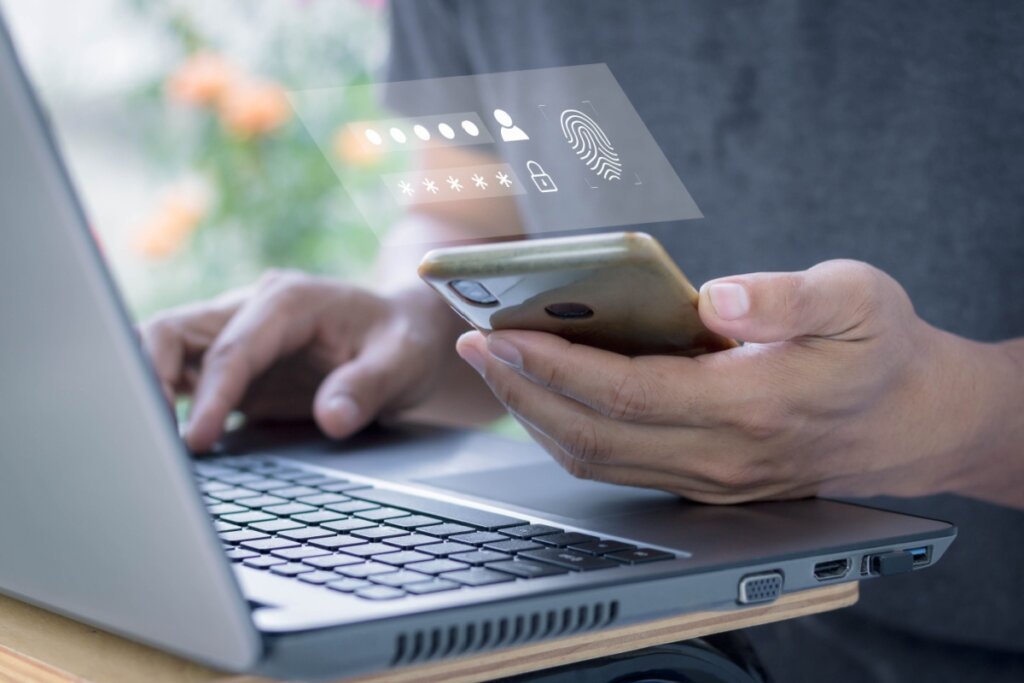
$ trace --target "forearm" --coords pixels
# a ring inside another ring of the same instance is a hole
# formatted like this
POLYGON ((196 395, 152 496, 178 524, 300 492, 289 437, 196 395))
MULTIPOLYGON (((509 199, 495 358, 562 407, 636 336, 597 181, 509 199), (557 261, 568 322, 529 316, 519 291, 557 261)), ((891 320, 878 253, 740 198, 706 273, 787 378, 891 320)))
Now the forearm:
POLYGON ((959 455, 960 462, 956 492, 996 504, 1024 509, 1024 394, 1024 338, 996 344, 981 344, 960 339, 965 353, 961 356, 966 376, 961 394, 955 397, 959 407, 950 419, 964 418, 962 424, 969 425, 959 455))

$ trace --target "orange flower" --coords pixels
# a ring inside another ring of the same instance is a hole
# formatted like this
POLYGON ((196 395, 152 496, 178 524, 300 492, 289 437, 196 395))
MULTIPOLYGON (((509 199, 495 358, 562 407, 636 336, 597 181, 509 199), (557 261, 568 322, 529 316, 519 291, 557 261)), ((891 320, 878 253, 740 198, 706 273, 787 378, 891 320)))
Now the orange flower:
POLYGON ((266 134, 287 123, 291 117, 291 108, 284 89, 278 84, 265 81, 241 81, 230 87, 220 100, 218 109, 222 125, 230 132, 244 139, 266 134))
POLYGON ((195 106, 206 106, 214 104, 231 86, 232 82, 238 78, 237 70, 224 58, 214 53, 205 51, 193 54, 170 76, 165 85, 165 91, 171 99, 180 103, 195 106))
POLYGON ((206 212, 206 202, 201 192, 191 187, 180 186, 171 190, 160 202, 155 212, 139 227, 135 242, 136 249, 150 259, 160 259, 168 257, 180 249, 194 231, 206 212))
POLYGON ((347 166, 362 168, 369 167, 375 164, 381 155, 380 150, 371 144, 354 130, 347 126, 342 126, 334 134, 332 140, 333 153, 347 166))

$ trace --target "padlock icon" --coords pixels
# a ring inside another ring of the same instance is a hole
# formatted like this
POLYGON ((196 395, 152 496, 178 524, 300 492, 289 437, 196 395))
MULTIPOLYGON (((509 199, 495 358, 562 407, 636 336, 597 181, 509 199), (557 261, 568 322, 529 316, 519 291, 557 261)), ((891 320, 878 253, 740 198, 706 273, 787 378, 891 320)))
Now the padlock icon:
POLYGON ((531 179, 539 191, 543 193, 558 192, 557 186, 551 177, 542 167, 537 161, 529 160, 526 164, 531 179))

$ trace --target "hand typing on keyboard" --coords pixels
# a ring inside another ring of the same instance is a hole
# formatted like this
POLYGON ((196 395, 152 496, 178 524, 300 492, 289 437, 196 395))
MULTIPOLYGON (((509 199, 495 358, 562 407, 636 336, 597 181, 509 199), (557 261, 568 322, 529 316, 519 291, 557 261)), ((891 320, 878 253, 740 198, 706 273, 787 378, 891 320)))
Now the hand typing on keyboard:
POLYGON ((415 406, 433 392, 443 374, 445 387, 457 393, 460 376, 477 387, 477 395, 457 412, 469 422, 497 415, 497 404, 483 396, 479 382, 450 351, 462 326, 433 293, 419 286, 385 298, 342 282, 293 272, 273 272, 253 286, 231 292, 216 299, 164 312, 141 326, 142 337, 169 402, 178 394, 192 394, 193 405, 185 436, 191 450, 207 451, 221 435, 227 415, 238 408, 249 417, 293 418, 314 417, 325 433, 337 439, 350 435, 382 413, 391 413, 415 406))

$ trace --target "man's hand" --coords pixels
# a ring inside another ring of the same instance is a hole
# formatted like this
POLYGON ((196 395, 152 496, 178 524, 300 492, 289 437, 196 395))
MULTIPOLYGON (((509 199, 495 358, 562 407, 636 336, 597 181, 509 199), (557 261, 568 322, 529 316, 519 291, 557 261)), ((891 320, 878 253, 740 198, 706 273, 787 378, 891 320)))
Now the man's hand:
POLYGON ((463 334, 458 343, 459 354, 482 374, 499 400, 569 472, 579 477, 669 490, 698 501, 720 503, 816 495, 917 495, 951 490, 1002 499, 1019 496, 1020 479, 993 483, 990 428, 1017 420, 1007 414, 1004 377, 1021 371, 999 347, 974 343, 934 329, 917 317, 904 290, 889 276, 861 262, 830 261, 800 273, 767 273, 725 278, 704 285, 698 306, 704 323, 715 332, 747 342, 743 347, 695 358, 652 356, 631 358, 571 343, 546 333, 519 331, 463 334))
POLYGON ((209 448, 222 433, 226 416, 236 407, 255 417, 296 418, 314 416, 323 431, 337 439, 357 431, 380 414, 412 407, 430 391, 454 336, 439 300, 425 288, 385 298, 341 282, 292 272, 273 272, 252 287, 234 291, 212 301, 164 312, 141 326, 143 340, 169 401, 177 394, 193 394, 194 401, 185 437, 189 447, 200 452, 209 448))

